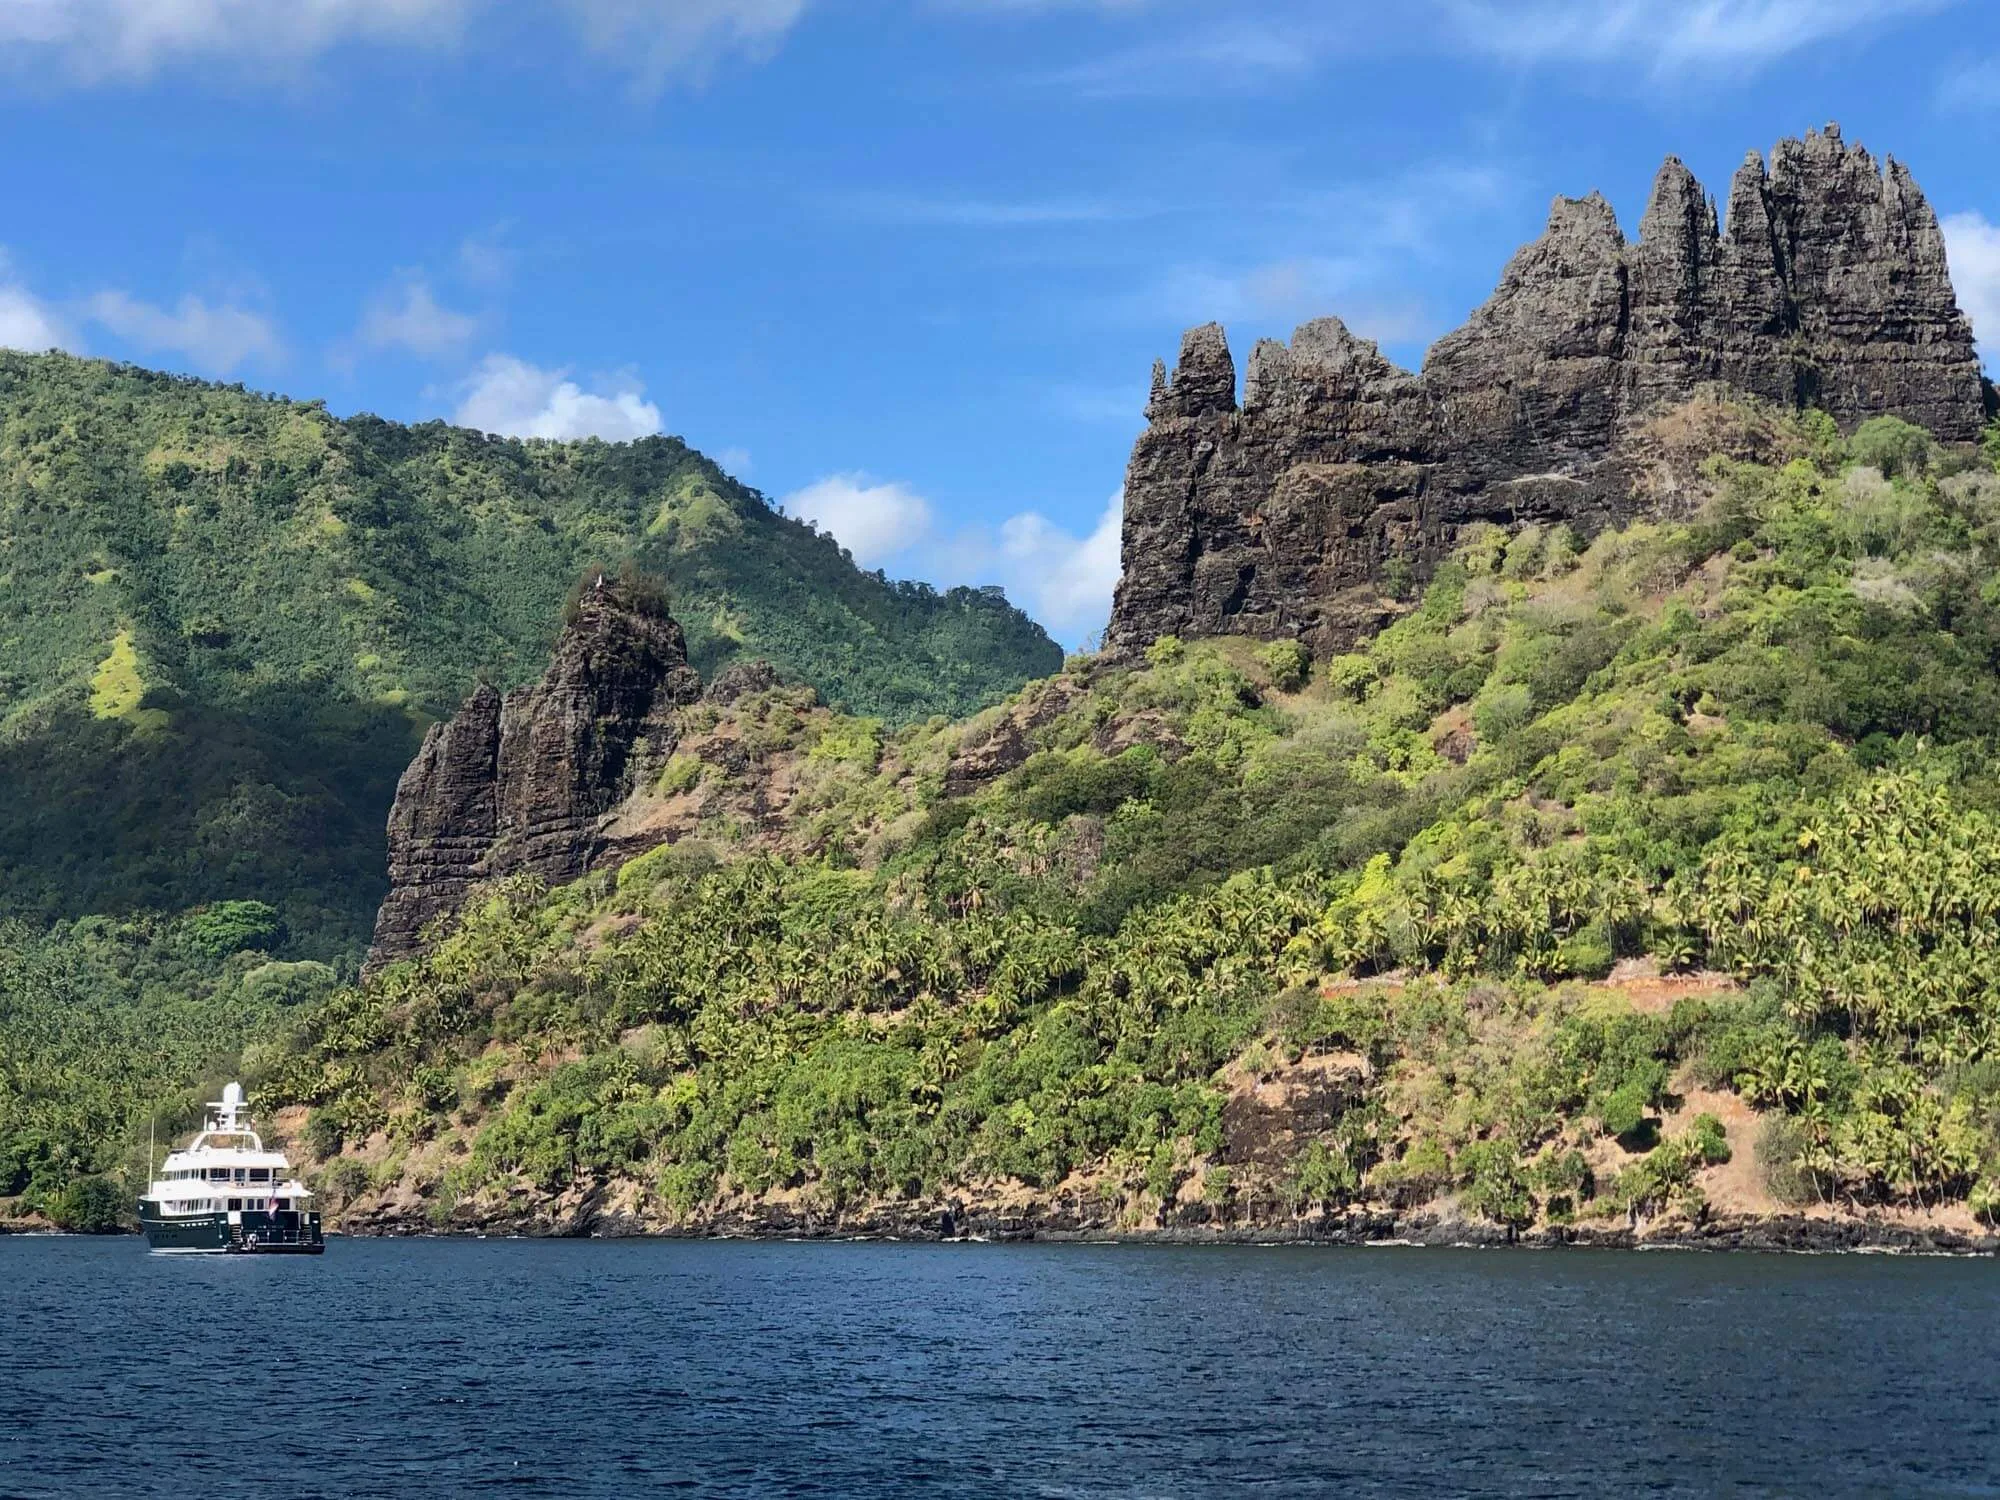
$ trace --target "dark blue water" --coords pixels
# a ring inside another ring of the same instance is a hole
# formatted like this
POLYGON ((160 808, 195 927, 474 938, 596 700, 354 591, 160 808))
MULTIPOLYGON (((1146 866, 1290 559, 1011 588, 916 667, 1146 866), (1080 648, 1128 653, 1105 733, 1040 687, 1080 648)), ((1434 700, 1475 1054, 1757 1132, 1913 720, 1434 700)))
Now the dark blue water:
POLYGON ((2000 1495, 2000 1266, 1989 1262, 1623 1254, 338 1240, 320 1261, 149 1256, 136 1240, 0 1239, 0 1495, 374 1496, 484 1493, 903 1496, 1735 1495, 2000 1495))

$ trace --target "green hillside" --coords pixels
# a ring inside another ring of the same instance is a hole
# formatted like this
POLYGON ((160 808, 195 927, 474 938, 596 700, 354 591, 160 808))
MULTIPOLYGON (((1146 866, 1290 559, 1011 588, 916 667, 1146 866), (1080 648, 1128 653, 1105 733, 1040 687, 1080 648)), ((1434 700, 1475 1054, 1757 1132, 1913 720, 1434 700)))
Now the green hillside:
POLYGON ((1826 423, 1719 405, 1662 427, 1656 479, 1693 513, 1581 539, 1562 529, 1476 530, 1393 627, 1355 653, 1315 664, 1293 645, 1161 640, 1141 663, 1085 660, 966 721, 881 733, 784 688, 696 711, 663 787, 687 836, 619 871, 552 892, 515 882, 475 905, 434 955, 343 990, 312 974, 272 974, 254 945, 176 981, 172 954, 229 949, 255 912, 143 940, 90 925, 13 948, 11 1095, 0 1094, 0 1188, 46 1203, 77 1173, 118 1171, 154 1097, 239 1066, 267 1113, 287 1108, 331 1207, 381 1224, 491 1226, 602 1194, 650 1225, 758 1225, 761 1213, 880 1214, 950 1196, 985 1205, 1082 1203, 1123 1228, 1438 1210, 1518 1231, 1828 1207, 1970 1226, 2000 1209, 2000 547, 2000 431, 1980 458, 1881 422, 1844 441, 1826 423), (137 1006, 168 1006, 189 1042, 172 1061, 127 1067, 67 1050, 56 976, 116 975, 137 1006), (197 1061, 204 1015, 246 986, 256 1005, 245 1054, 197 1061), (744 800, 785 787, 778 836, 745 841, 744 800), (91 1119, 63 1113, 66 1097, 108 1101, 91 1119), (59 1094, 30 1082, 67 1067, 77 1082, 59 1094))
POLYGON ((2000 1197, 2000 476, 1969 454, 1942 454, 1901 423, 1874 423, 1845 443, 1827 425, 1726 408, 1701 419, 1765 463, 1718 461, 1676 476, 1708 496, 1689 522, 1635 524, 1583 544, 1565 531, 1475 532, 1405 617, 1363 650, 1314 667, 1292 646, 1161 640, 1141 665, 1082 663, 1006 711, 1035 752, 996 782, 955 792, 950 766, 992 744, 1001 713, 876 744, 779 699, 745 706, 741 735, 811 774, 785 850, 740 853, 719 815, 712 834, 554 894, 514 885, 474 909, 439 953, 301 1014, 255 1062, 264 1105, 302 1104, 330 1197, 366 1215, 416 1201, 434 1225, 509 1222, 522 1204, 600 1188, 653 1224, 746 1223, 765 1210, 864 1213, 953 1194, 998 1204, 1079 1196, 1125 1227, 1436 1205, 1511 1229, 1666 1218, 1815 1205, 1991 1219, 2000 1197))
POLYGON ((482 672, 509 686, 541 671, 568 590, 584 566, 633 558, 668 580, 697 665, 707 675, 737 656, 765 656, 830 700, 895 723, 966 713, 1061 663, 1049 637, 994 593, 892 584, 856 568, 831 539, 781 515, 679 441, 546 443, 496 439, 435 423, 408 427, 102 362, 0 352, 0 868, 0 913, 42 921, 96 912, 179 911, 216 899, 259 898, 279 907, 298 957, 350 957, 364 936, 384 879, 383 825, 396 781, 428 719, 451 712, 482 672))

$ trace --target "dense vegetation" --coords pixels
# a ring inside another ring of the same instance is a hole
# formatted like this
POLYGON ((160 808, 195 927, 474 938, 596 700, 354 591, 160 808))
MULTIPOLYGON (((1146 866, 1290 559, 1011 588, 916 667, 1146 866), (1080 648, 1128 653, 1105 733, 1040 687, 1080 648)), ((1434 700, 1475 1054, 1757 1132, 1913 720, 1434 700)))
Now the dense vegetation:
MULTIPOLYGON (((1843 441, 1827 423, 1722 407, 1693 424, 1759 456, 1676 474, 1689 519, 1630 525, 1584 544, 1565 531, 1476 529, 1398 623, 1359 651, 1314 665, 1292 644, 1159 641, 1142 664, 1081 661, 1005 710, 883 738, 778 693, 741 705, 740 745, 804 757, 813 773, 782 848, 743 846, 729 823, 560 892, 514 883, 479 902, 431 956, 297 1012, 251 1060, 264 1105, 302 1104, 335 1199, 402 1181, 426 1191, 440 1222, 500 1188, 630 1181, 656 1215, 693 1216, 782 1192, 831 1208, 1012 1182, 1093 1192, 1133 1224, 1193 1202, 1220 1216, 1456 1197, 1499 1225, 1703 1210, 1701 1173, 1743 1152, 1776 1202, 2000 1209, 2000 745, 2000 431, 1981 462, 1882 421, 1843 441), (1275 1162, 1233 1140, 1228 1108, 1251 1084, 1306 1071, 1353 1083, 1346 1106, 1275 1162), (1035 751, 997 780, 966 785, 951 770, 1013 728, 1035 751), (1705 972, 1672 1006, 1639 1007, 1608 975, 1705 972), (1763 1111, 1744 1140, 1688 1100, 1701 1091, 1763 1111)), ((738 763, 681 767, 680 786, 756 773, 738 763)))
POLYGON ((1048 637, 995 593, 894 584, 857 569, 832 539, 783 516, 678 441, 549 443, 504 440, 432 423, 412 428, 103 362, 0 352, 0 868, 0 914, 45 922, 97 913, 182 912, 213 900, 262 899, 280 908, 295 958, 352 959, 382 891, 384 823, 395 783, 429 718, 450 713, 482 672, 509 686, 541 671, 566 592, 585 565, 635 559, 668 582, 697 667, 710 674, 736 656, 765 656, 830 700, 894 723, 969 712, 1061 662, 1048 637))
POLYGON ((320 962, 274 958, 270 950, 283 940, 276 911, 260 902, 226 903, 179 919, 90 917, 39 932, 17 922, 0 926, 0 1198, 15 1196, 80 1228, 103 1221, 102 1190, 78 1185, 117 1180, 116 1217, 128 1217, 124 1180, 138 1180, 149 1127, 164 1141, 198 1123, 200 1107, 232 1070, 247 1037, 269 1030, 287 1010, 321 1000, 336 986, 336 971, 320 962))

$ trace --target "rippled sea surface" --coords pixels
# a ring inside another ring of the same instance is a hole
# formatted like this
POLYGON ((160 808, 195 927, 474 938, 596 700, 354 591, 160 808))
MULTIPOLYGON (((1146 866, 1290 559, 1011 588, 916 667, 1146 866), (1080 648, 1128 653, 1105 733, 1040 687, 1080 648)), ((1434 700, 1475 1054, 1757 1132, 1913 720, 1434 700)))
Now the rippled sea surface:
POLYGON ((1550 1252, 337 1240, 320 1260, 150 1256, 138 1240, 0 1239, 0 1496, 155 1494, 326 1496, 487 1494, 784 1496, 2000 1495, 2000 1266, 1990 1262, 1550 1252))

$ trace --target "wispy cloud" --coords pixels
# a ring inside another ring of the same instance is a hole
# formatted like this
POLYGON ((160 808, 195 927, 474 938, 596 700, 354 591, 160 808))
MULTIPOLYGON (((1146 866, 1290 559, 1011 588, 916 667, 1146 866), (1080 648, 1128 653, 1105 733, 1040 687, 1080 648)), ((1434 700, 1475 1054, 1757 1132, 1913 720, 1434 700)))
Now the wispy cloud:
POLYGON ((510 224, 503 223, 468 236, 460 243, 455 258, 458 275, 468 285, 484 289, 504 287, 512 277, 518 253, 509 242, 510 224))
POLYGON ((661 432, 663 426, 659 408, 644 398, 644 386, 630 378, 609 382, 599 391, 586 391, 566 369, 544 369, 509 354, 490 354, 458 388, 459 400, 453 419, 459 425, 502 435, 563 440, 597 436, 608 441, 629 441, 661 432))
POLYGON ((703 76, 724 58, 737 54, 755 62, 771 56, 803 14, 808 0, 562 0, 590 50, 632 75, 645 87, 657 87, 674 75, 703 76))
POLYGON ((1359 334, 1390 346, 1420 347, 1442 330, 1442 318, 1412 277, 1420 268, 1446 261, 1465 224, 1506 201, 1513 185, 1505 172, 1479 163, 1431 163, 1382 180, 1337 183, 1295 190, 1265 205, 1239 208, 1237 219, 1257 227, 1253 242, 1172 267, 1129 299, 1129 315, 1150 322, 1188 323, 1212 320, 1283 330, 1312 317, 1338 314, 1359 334))
POLYGON ((1866 33, 1899 21, 1958 7, 1967 0, 1435 0, 1451 42, 1470 51, 1527 63, 1578 61, 1635 63, 1658 75, 1702 68, 1751 71, 1827 42, 1866 33))
POLYGON ((1012 596, 1058 638, 1074 645, 1102 631, 1109 617, 1113 595, 1121 573, 1123 492, 1113 496, 1091 531, 1077 536, 1033 510, 1011 517, 1000 526, 998 556, 1012 596))
MULTIPOLYGON (((1416 0, 1388 9, 1370 0, 1272 0, 1229 8, 1152 5, 1144 9, 1146 36, 1035 79, 1085 97, 1211 94, 1270 88, 1319 73, 1330 64, 1375 56, 1477 56, 1518 64, 1623 63, 1656 77, 1749 73, 1827 43, 1865 35, 1925 15, 1984 4, 1986 0, 1416 0)), ((1041 8, 998 0, 970 0, 963 8, 1019 10, 1041 8)))
POLYGON ((1938 89, 1938 104, 1947 110, 1969 113, 2000 113, 2000 56, 1961 62, 1948 71, 1938 89))
POLYGON ((856 193, 823 200, 831 210, 848 217, 897 225, 979 229, 1025 228, 1130 222, 1159 214, 1158 204, 1105 197, 1066 197, 1013 199, 890 193, 856 193))
POLYGON ((1949 215, 1942 222, 1955 290, 1971 321, 1987 368, 2000 374, 2000 227, 1974 211, 1949 215))
POLYGON ((412 272, 370 300, 352 340, 352 347, 367 352, 398 351, 431 360, 462 351, 481 330, 482 320, 475 315, 459 312, 441 305, 426 278, 412 272))
POLYGON ((306 58, 349 43, 418 42, 436 44, 455 39, 475 0, 162 0, 0 0, 0 57, 50 59, 83 81, 146 75, 173 64, 222 58, 256 61, 306 58))
POLYGON ((266 315, 232 302, 215 303, 194 295, 183 295, 171 309, 148 303, 120 290, 107 290, 90 297, 84 304, 84 317, 140 350, 153 354, 165 352, 180 355, 204 374, 228 375, 250 362, 274 363, 283 355, 283 346, 274 323, 266 315))
MULTIPOLYGON (((0 0, 0 60, 35 69, 52 62, 62 75, 87 83, 146 77, 171 67, 222 63, 261 68, 273 63, 297 65, 357 44, 450 49, 510 30, 499 24, 520 12, 509 0, 0 0)), ((538 8, 549 20, 526 28, 529 37, 549 30, 649 88, 677 77, 700 77, 725 57, 768 57, 803 14, 809 0, 546 0, 538 8)))
POLYGON ((1109 98, 1188 92, 1191 88, 1211 92, 1256 89, 1310 74, 1334 50, 1339 38, 1335 26, 1308 17, 1268 20, 1240 14, 1225 22, 1207 22, 1165 37, 1153 39, 1047 73, 1038 81, 1084 97, 1109 98))

